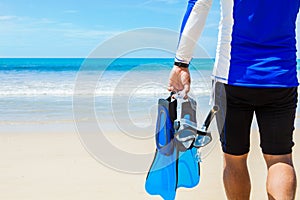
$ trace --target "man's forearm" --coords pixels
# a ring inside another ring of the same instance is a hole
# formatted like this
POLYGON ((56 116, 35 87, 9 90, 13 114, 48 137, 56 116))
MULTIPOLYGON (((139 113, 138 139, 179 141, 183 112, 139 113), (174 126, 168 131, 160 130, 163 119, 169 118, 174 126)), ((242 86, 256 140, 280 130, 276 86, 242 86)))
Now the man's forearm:
POLYGON ((175 62, 177 62, 189 64, 190 60, 191 60, 196 44, 204 28, 204 27, 206 20, 208 14, 212 4, 212 0, 190 0, 189 3, 185 16, 182 23, 181 32, 178 44, 178 46, 176 54, 175 62))

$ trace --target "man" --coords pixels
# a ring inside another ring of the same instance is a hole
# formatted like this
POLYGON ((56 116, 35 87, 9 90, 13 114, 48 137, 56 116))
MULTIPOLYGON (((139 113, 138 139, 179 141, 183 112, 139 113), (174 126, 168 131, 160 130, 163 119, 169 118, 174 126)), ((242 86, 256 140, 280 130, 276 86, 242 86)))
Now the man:
MULTIPOLYGON (((215 104, 219 106, 221 110, 217 119, 224 156, 224 163, 223 180, 227 198, 240 200, 249 199, 251 187, 247 164, 247 157, 250 146, 250 127, 255 112, 259 128, 261 147, 268 170, 267 183, 267 190, 269 199, 282 199, 286 200, 295 198, 296 182, 296 177, 292 159, 293 135, 297 98, 297 88, 298 84, 296 68, 296 34, 295 27, 297 15, 299 11, 300 0, 221 0, 221 18, 219 26, 219 33, 215 64, 213 72, 213 84, 215 104), (226 102, 221 100, 225 98, 226 102)), ((190 74, 188 68, 195 45, 203 29, 207 15, 213 0, 190 0, 182 25, 174 66, 170 74, 168 90, 177 92, 182 90, 187 94, 190 89, 190 74)))

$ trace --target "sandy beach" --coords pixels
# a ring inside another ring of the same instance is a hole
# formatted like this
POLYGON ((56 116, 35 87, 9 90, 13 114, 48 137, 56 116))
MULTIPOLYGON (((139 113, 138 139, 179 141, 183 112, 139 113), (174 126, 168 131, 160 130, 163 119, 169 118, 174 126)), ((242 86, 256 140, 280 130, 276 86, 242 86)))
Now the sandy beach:
MULTIPOLYGON (((1 158, 0 167, 0 199, 13 200, 30 200, 49 199, 54 200, 117 199, 160 199, 159 197, 149 196, 144 189, 144 184, 146 173, 132 174, 117 171, 103 165, 93 158, 85 149, 81 143, 74 125, 70 124, 48 125, 6 125, 0 136, 0 154, 1 158)), ((218 142, 210 154, 205 158, 201 165, 202 174, 200 183, 196 188, 187 190, 182 188, 178 190, 176 199, 194 199, 217 200, 226 199, 222 184, 222 156, 218 142)), ((253 145, 250 153, 249 164, 252 181, 252 192, 251 199, 267 199, 265 192, 265 178, 266 174, 265 165, 260 154, 260 150, 257 144, 258 140, 255 127, 252 136, 253 145)), ((298 173, 300 168, 300 138, 299 131, 295 131, 295 138, 296 144, 294 148, 295 165, 298 173)), ((154 142, 150 140, 142 144, 136 144, 138 148, 143 148, 151 151, 154 142)), ((127 146, 132 146, 133 142, 126 142, 127 146)), ((297 196, 300 197, 300 191, 298 187, 297 196)), ((115 141, 119 137, 113 137, 115 141)))

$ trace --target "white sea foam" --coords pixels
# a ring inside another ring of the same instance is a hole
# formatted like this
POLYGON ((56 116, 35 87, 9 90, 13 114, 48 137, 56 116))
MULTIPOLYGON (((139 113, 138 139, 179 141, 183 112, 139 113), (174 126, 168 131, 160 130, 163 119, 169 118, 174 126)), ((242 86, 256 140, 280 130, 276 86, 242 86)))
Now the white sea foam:
MULTIPOLYGON (((17 96, 66 96, 81 95, 104 96, 118 96, 122 95, 137 96, 157 96, 166 94, 167 90, 166 89, 168 77, 168 73, 161 74, 158 72, 148 73, 150 72, 126 72, 128 73, 120 72, 108 72, 100 74, 95 74, 87 73, 82 75, 83 79, 76 79, 76 75, 79 75, 75 72, 49 72, 45 73, 27 72, 12 72, 8 73, 0 73, 0 97, 17 96), (94 80, 96 75, 96 81, 91 81, 94 80)), ((208 95, 210 90, 209 85, 209 78, 205 78, 193 78, 195 79, 192 83, 192 92, 197 95, 208 95)))

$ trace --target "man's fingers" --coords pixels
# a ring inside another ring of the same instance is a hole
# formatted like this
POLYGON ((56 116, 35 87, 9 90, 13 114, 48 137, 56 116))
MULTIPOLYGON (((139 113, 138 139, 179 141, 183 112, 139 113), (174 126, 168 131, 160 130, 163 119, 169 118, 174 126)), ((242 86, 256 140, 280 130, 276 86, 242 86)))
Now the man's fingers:
POLYGON ((174 66, 170 74, 169 78, 168 91, 178 92, 183 90, 184 98, 187 98, 187 94, 190 90, 190 74, 188 69, 185 69, 174 66))
POLYGON ((185 97, 184 95, 184 99, 187 99, 188 97, 188 93, 190 90, 190 84, 185 84, 184 87, 183 92, 184 90, 185 97))
POLYGON ((190 74, 187 70, 187 72, 182 73, 181 77, 179 78, 181 78, 181 82, 183 85, 190 84, 191 80, 190 82, 190 74))
POLYGON ((174 91, 174 87, 172 86, 168 86, 167 90, 168 88, 168 92, 169 90, 170 92, 174 91))
POLYGON ((183 86, 180 82, 176 81, 178 82, 171 80, 170 81, 168 86, 168 90, 171 91, 177 92, 182 90, 183 88, 183 86))
POLYGON ((190 84, 186 84, 185 83, 184 87, 183 91, 184 90, 186 94, 190 91, 190 84))

